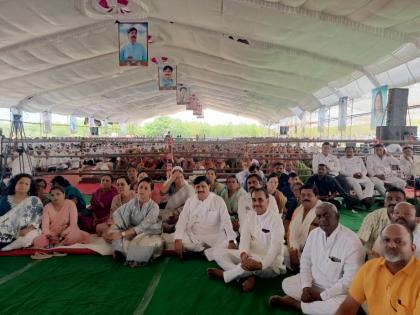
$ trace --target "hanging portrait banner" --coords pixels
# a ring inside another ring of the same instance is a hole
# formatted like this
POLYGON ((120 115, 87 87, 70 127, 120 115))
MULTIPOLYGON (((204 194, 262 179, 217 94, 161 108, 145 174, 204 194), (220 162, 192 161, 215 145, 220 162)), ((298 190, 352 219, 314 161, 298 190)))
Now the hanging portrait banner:
POLYGON ((148 22, 136 22, 132 23, 124 22, 118 22, 118 29, 119 51, 119 66, 148 66, 148 22))
POLYGON ((371 118, 371 128, 374 129, 378 126, 383 126, 385 122, 385 112, 387 101, 388 87, 389 86, 385 85, 372 89, 372 95, 371 118))

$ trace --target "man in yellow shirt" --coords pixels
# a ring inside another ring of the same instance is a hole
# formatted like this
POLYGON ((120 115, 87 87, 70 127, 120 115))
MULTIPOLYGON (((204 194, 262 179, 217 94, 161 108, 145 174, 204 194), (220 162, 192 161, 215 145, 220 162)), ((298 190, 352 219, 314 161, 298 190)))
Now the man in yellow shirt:
POLYGON ((384 257, 373 259, 364 264, 359 270, 354 279, 348 292, 346 299, 337 311, 336 315, 355 315, 362 304, 366 301, 369 315, 386 315, 390 314, 405 315, 415 315, 420 314, 420 262, 414 255, 416 247, 413 243, 413 236, 411 231, 405 226, 398 224, 391 224, 384 229, 381 235, 381 246, 383 250, 384 257))

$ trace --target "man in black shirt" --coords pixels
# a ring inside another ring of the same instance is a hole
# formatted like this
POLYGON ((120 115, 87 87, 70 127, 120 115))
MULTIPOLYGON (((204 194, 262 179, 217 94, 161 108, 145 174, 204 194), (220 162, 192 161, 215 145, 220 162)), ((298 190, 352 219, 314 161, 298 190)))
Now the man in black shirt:
POLYGON ((343 188, 340 185, 333 177, 328 175, 328 167, 324 164, 318 164, 318 173, 313 175, 307 180, 306 184, 314 185, 318 188, 319 194, 319 200, 326 201, 332 203, 338 208, 342 205, 336 198, 338 195, 343 198, 345 204, 348 209, 352 209, 350 208, 359 202, 354 198, 347 194, 343 188))

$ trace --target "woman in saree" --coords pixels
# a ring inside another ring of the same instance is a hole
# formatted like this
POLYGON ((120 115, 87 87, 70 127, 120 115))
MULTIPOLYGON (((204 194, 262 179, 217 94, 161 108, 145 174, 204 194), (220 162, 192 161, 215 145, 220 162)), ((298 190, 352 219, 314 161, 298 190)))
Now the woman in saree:
POLYGON ((41 200, 36 195, 35 181, 30 174, 22 173, 11 178, 8 188, 7 195, 0 200, 0 248, 5 251, 19 248, 28 247, 32 244, 35 237, 39 235, 39 229, 41 221, 42 208, 43 206, 41 200))
POLYGON ((112 200, 110 211, 110 216, 106 222, 98 224, 96 227, 97 235, 102 235, 110 228, 113 223, 112 218, 112 214, 121 206, 125 204, 135 197, 136 197, 136 192, 130 189, 129 179, 125 176, 119 176, 116 181, 116 186, 118 193, 112 200))
POLYGON ((78 216, 77 208, 74 202, 65 198, 64 189, 60 186, 53 186, 50 193, 51 198, 51 202, 44 207, 42 217, 42 234, 35 238, 34 242, 34 246, 43 248, 51 246, 64 245, 72 245, 76 243, 89 243, 90 239, 90 234, 80 230, 77 224, 78 216))
POLYGON ((139 183, 136 197, 116 210, 113 215, 113 219, 114 223, 109 234, 109 241, 112 242, 112 246, 114 253, 114 259, 123 258, 128 266, 133 267, 140 266, 161 255, 163 249, 162 228, 162 223, 159 217, 159 207, 151 198, 153 184, 151 178, 144 178, 139 183))

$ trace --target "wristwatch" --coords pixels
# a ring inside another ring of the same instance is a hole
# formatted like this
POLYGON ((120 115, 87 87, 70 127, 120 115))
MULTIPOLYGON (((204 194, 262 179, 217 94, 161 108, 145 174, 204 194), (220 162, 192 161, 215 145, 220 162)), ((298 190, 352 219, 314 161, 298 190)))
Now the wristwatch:
POLYGON ((122 233, 121 231, 121 236, 124 237, 126 236, 126 232, 124 230, 122 233))

